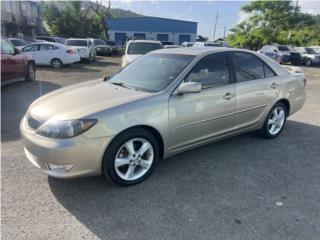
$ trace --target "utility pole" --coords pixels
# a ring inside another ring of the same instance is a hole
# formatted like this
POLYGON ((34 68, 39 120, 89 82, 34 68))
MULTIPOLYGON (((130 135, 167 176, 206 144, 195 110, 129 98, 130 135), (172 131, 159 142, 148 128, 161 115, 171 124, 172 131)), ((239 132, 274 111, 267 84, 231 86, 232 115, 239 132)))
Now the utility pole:
POLYGON ((212 41, 213 40, 214 42, 216 32, 217 22, 219 17, 219 13, 218 10, 215 18, 214 30, 213 37, 212 41))
POLYGON ((225 39, 226 35, 226 26, 225 24, 224 29, 223 39, 225 39))

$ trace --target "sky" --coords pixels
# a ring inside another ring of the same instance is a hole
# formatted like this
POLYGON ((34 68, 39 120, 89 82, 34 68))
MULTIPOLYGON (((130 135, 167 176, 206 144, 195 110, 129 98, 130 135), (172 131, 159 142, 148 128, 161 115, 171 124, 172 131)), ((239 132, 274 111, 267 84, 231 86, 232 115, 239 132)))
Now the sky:
MULTIPOLYGON (((113 8, 119 8, 133 11, 142 15, 160 17, 192 21, 198 22, 198 34, 212 38, 214 31, 214 25, 217 13, 218 11, 218 15, 215 38, 223 37, 224 33, 224 29, 226 26, 226 35, 229 29, 233 28, 236 24, 249 17, 240 10, 241 6, 249 2, 250 1, 187 1, 183 0, 169 1, 165 0, 159 1, 153 0, 149 1, 125 0, 113 0, 111 3, 113 8)), ((303 12, 307 12, 311 14, 320 14, 320 1, 307 1, 299 0, 299 4, 303 12)))

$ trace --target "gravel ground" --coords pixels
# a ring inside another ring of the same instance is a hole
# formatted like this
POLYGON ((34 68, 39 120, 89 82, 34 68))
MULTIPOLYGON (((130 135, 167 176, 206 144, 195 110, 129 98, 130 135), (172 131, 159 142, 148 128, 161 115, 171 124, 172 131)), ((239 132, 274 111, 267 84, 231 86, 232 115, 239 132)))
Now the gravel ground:
POLYGON ((120 58, 100 58, 92 64, 77 64, 61 70, 55 70, 48 68, 38 68, 37 81, 33 83, 20 82, 2 88, 1 104, 2 108, 1 127, 2 150, 1 155, 1 211, 2 239, 171 239, 268 239, 272 240, 295 239, 319 239, 320 233, 320 88, 320 68, 304 68, 308 80, 307 89, 308 99, 303 109, 288 120, 286 127, 280 136, 273 140, 263 140, 254 133, 249 133, 192 150, 160 162, 156 170, 148 180, 141 184, 126 189, 112 185, 101 177, 61 180, 50 178, 29 163, 24 155, 19 133, 18 126, 21 118, 32 101, 42 94, 67 85, 105 76, 118 70, 120 58))

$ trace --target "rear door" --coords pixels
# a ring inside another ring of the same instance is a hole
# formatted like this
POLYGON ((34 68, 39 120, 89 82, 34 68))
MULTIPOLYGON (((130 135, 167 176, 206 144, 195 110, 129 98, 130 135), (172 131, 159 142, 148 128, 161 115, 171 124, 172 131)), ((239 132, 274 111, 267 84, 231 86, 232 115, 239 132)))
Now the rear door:
POLYGON ((59 58, 61 61, 59 54, 59 48, 56 47, 56 46, 49 44, 39 44, 39 48, 36 54, 37 54, 36 58, 37 58, 38 63, 42 65, 49 65, 51 64, 51 60, 55 58, 59 58))
POLYGON ((182 149, 191 145, 195 145, 199 143, 208 141, 216 137, 232 131, 234 122, 235 100, 235 86, 232 80, 231 68, 229 64, 228 55, 225 53, 214 53, 203 58, 196 64, 184 80, 186 82, 199 82, 203 85, 201 92, 180 95, 174 94, 169 98, 169 115, 170 137, 170 144, 172 147, 172 151, 182 149))
POLYGON ((32 56, 35 61, 36 64, 38 64, 37 54, 38 52, 39 44, 33 44, 28 46, 27 46, 22 49, 22 51, 27 53, 28 54, 32 56))
POLYGON ((281 86, 281 80, 269 66, 258 57, 250 53, 242 52, 234 52, 232 55, 236 81, 236 104, 235 125, 234 127, 235 131, 251 127, 258 123, 261 118, 272 105, 279 94, 281 86))

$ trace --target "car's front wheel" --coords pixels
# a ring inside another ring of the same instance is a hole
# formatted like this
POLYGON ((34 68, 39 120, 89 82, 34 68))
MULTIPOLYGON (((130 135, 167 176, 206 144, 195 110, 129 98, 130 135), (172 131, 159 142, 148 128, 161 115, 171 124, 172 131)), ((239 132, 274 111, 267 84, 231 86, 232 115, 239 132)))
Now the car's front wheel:
POLYGON ((149 176, 154 169, 159 158, 159 149, 158 142, 154 135, 148 131, 143 129, 138 128, 136 129, 132 129, 125 132, 116 137, 109 146, 104 156, 102 169, 103 171, 103 175, 116 184, 124 186, 130 186, 141 182, 149 176))
POLYGON ((281 132, 282 131, 285 124, 287 115, 287 111, 286 107, 283 103, 279 102, 275 104, 268 114, 264 124, 261 130, 260 130, 263 137, 270 138, 274 138, 278 136, 281 132))
POLYGON ((305 65, 307 66, 311 66, 312 64, 312 60, 309 58, 308 57, 305 61, 305 65))
POLYGON ((36 76, 35 71, 36 73, 35 64, 33 62, 29 62, 27 66, 26 76, 25 77, 25 81, 30 82, 30 81, 34 81, 36 76))

